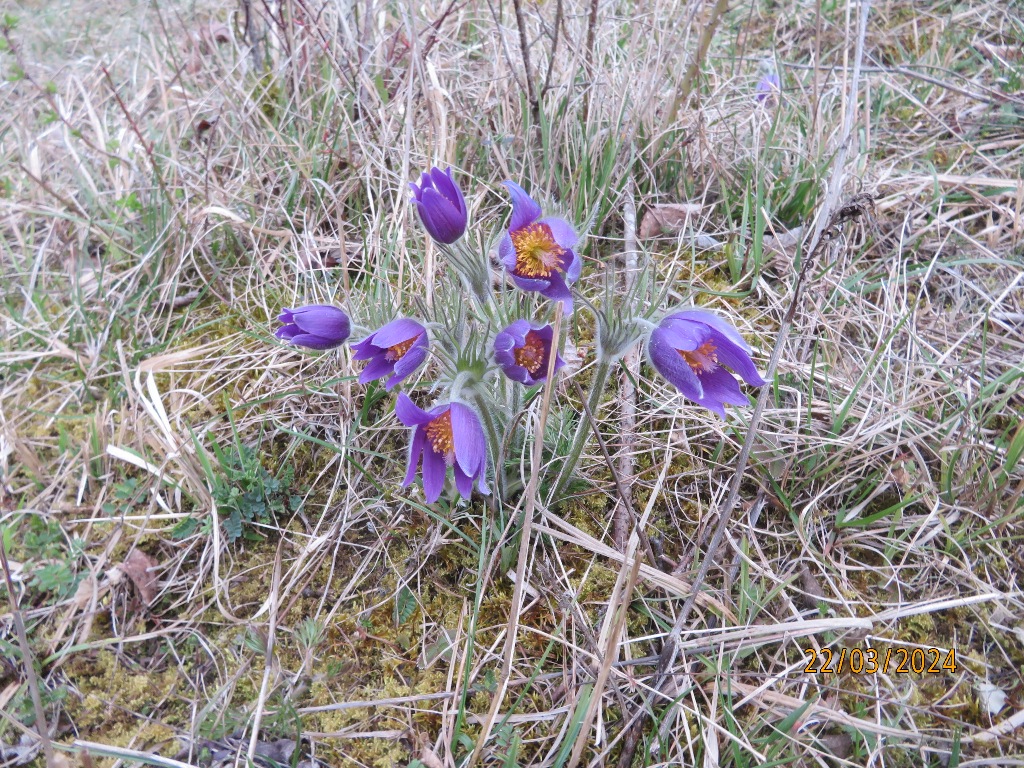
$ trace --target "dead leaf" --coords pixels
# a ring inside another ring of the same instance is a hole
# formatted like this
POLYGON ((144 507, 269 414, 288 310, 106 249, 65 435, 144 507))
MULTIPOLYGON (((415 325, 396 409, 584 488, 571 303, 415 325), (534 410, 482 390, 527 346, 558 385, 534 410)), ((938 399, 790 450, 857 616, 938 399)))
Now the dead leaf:
POLYGON ((672 234, 680 231, 685 225, 688 220, 699 215, 702 209, 701 204, 663 204, 650 207, 643 216, 638 234, 640 239, 648 239, 654 237, 672 234))
POLYGON ((122 564, 121 569, 131 580, 137 589, 145 605, 148 606, 152 604, 158 592, 156 575, 150 569, 156 568, 158 564, 153 558, 140 550, 134 549, 128 556, 122 564))

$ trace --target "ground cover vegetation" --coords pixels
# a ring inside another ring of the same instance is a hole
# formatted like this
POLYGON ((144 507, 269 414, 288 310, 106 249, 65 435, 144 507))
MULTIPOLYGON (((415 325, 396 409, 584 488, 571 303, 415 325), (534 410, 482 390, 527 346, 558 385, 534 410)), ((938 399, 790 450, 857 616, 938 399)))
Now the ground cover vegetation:
POLYGON ((518 2, 172 3, 125 9, 73 2, 15 7, 2 18, 0 142, 0 761, 46 765, 724 765, 1024 765, 1024 467, 1024 57, 1024 20, 1012 2, 702 3, 518 2))

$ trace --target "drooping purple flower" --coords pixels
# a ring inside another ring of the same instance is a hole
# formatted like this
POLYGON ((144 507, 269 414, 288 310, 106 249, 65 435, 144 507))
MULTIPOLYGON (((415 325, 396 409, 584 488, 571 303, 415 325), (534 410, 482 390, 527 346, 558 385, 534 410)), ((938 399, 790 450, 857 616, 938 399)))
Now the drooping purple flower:
POLYGON ((359 382, 363 384, 386 376, 390 376, 385 386, 388 391, 415 372, 427 357, 429 344, 425 327, 415 320, 404 318, 400 318, 390 322, 364 339, 352 345, 354 352, 353 359, 359 361, 369 361, 359 376, 359 382))
POLYGON ((577 234, 571 225, 562 218, 552 216, 541 218, 541 207, 518 184, 507 180, 504 184, 512 196, 512 213, 508 231, 503 236, 499 245, 499 255, 517 287, 525 291, 536 291, 553 300, 564 302, 565 314, 571 313, 573 303, 569 285, 580 277, 581 261, 572 249, 578 241, 577 234))
POLYGON ((756 97, 758 102, 763 102, 767 99, 772 99, 776 94, 780 92, 780 77, 772 71, 765 74, 758 83, 756 87, 756 97))
POLYGON ((435 241, 446 244, 453 244, 464 234, 467 224, 467 208, 462 192, 454 181, 450 167, 445 172, 433 166, 429 171, 422 174, 420 184, 409 183, 414 195, 413 202, 416 206, 421 222, 428 233, 435 241))
MULTIPOLYGON (((497 335, 494 342, 494 351, 495 359, 507 377, 524 385, 531 386, 546 379, 552 350, 554 329, 550 324, 535 329, 525 320, 516 320, 497 335)), ((554 370, 556 371, 565 364, 555 350, 554 370)))
POLYGON ((463 498, 470 498, 475 481, 481 493, 488 494, 490 490, 486 484, 487 454, 486 438, 479 418, 473 410, 464 404, 454 402, 438 406, 427 412, 415 405, 405 393, 400 393, 396 405, 396 414, 403 424, 414 428, 409 457, 408 471, 403 483, 406 487, 413 484, 420 464, 425 498, 431 504, 438 499, 443 489, 448 467, 453 467, 456 487, 463 498))
POLYGON ((745 405, 749 402, 740 390, 738 382, 723 366, 730 368, 751 386, 759 387, 767 383, 758 373, 750 357, 750 348, 735 329, 725 321, 710 312, 694 309, 667 315, 651 334, 647 348, 650 360, 659 373, 680 390, 684 396, 725 418, 724 403, 745 405))
POLYGON ((291 309, 283 309, 277 318, 284 325, 274 333, 277 338, 289 341, 296 345, 318 350, 325 350, 340 346, 350 335, 350 320, 344 311, 331 305, 307 305, 291 309))

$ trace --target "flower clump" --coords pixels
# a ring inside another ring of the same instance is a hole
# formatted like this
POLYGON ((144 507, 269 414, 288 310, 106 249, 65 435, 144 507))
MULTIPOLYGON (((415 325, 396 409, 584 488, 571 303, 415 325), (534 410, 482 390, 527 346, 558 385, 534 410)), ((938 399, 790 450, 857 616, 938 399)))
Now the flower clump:
MULTIPOLYGON (((542 384, 566 365, 561 353, 578 298, 596 320, 597 362, 589 399, 594 412, 614 361, 638 343, 644 343, 650 364, 687 399, 725 418, 725 404, 744 405, 748 402, 735 375, 754 388, 765 384, 751 358, 751 348, 727 320, 704 309, 688 308, 661 314, 656 302, 634 290, 617 304, 607 281, 604 303, 600 306, 579 292, 581 234, 565 217, 548 212, 519 185, 509 180, 504 183, 511 197, 511 216, 495 245, 507 280, 494 280, 487 243, 468 243, 468 213, 465 199, 450 169, 430 168, 412 188, 412 201, 421 222, 459 281, 418 318, 398 317, 382 324, 351 345, 353 360, 364 364, 357 379, 363 385, 383 379, 386 392, 401 385, 416 391, 418 382, 434 368, 438 376, 423 383, 444 393, 427 408, 417 405, 405 390, 398 395, 394 408, 399 421, 411 429, 405 487, 421 479, 425 499, 432 504, 442 497, 449 476, 462 498, 517 487, 503 474, 526 439, 512 440, 523 427, 518 416, 542 384)), ((339 347, 350 337, 351 323, 345 311, 331 305, 309 305, 281 311, 277 338, 318 351, 339 347)), ((563 462, 560 481, 578 457, 589 430, 577 409, 577 429, 563 462)), ((641 281, 649 293, 653 280, 641 281)))

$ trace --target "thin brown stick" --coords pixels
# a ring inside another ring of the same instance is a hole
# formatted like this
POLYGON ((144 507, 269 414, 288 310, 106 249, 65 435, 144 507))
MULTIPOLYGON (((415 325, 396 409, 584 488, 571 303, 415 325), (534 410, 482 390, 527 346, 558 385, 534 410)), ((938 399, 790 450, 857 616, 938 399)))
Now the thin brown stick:
POLYGON ((711 16, 703 26, 698 43, 698 49, 690 63, 676 92, 676 96, 665 116, 665 126, 675 123, 679 110, 685 106, 693 90, 701 65, 704 61, 722 15, 728 9, 728 0, 717 0, 711 11, 711 16))
POLYGON ((582 122, 586 123, 589 116, 594 80, 594 54, 599 0, 591 0, 589 12, 586 41, 584 55, 584 66, 587 80, 587 84, 584 99, 582 122))
POLYGON ((519 33, 521 56, 524 64, 526 92, 531 108, 531 112, 535 126, 540 124, 540 112, 538 95, 534 83, 534 78, 529 51, 525 19, 523 14, 521 0, 513 0, 513 4, 519 33))
POLYGON ((54 749, 49 736, 49 729, 39 691, 39 681, 35 671, 32 649, 29 643, 23 617, 21 613, 2 536, 0 536, 0 559, 9 596, 12 616, 16 631, 28 688, 31 695, 36 721, 36 732, 40 740, 48 767, 56 765, 54 749))
MULTIPOLYGON (((639 356, 638 345, 634 345, 623 358, 624 370, 620 377, 619 397, 621 410, 620 425, 621 442, 618 452, 618 477, 631 480, 634 474, 633 452, 636 439, 636 393, 635 382, 639 374, 639 356)), ((637 275, 636 207, 631 189, 626 194, 623 207, 624 231, 624 288, 627 296, 632 295, 637 275)), ((631 511, 624 498, 616 505, 613 515, 612 539, 617 549, 624 552, 629 532, 631 511)), ((658 563, 644 537, 651 564, 656 567, 658 563)))
POLYGON ((563 17, 563 0, 556 0, 556 12, 554 26, 552 45, 545 77, 543 85, 539 97, 543 97, 549 89, 557 51, 559 39, 559 32, 562 25, 563 17))

